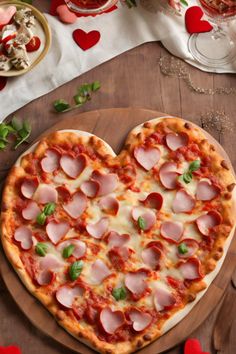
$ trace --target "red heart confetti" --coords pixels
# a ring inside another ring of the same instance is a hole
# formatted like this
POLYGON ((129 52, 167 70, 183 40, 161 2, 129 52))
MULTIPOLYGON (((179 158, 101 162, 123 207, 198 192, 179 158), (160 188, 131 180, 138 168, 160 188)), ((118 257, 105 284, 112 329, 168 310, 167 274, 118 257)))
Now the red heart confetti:
POLYGON ((88 33, 84 31, 81 29, 76 29, 73 33, 73 38, 76 43, 79 47, 85 51, 97 44, 100 39, 100 32, 95 30, 88 32, 88 33))
POLYGON ((4 77, 0 76, 0 91, 4 89, 7 83, 7 77, 4 77))
MULTIPOLYGON (((58 6, 63 5, 65 4, 64 0, 51 0, 50 10, 49 13, 53 16, 57 16, 57 11, 56 11, 58 6)), ((104 13, 108 13, 117 9, 117 7, 115 4, 114 6, 107 10, 101 13, 97 14, 90 15, 82 14, 84 15, 76 13, 76 16, 79 17, 94 16, 99 15, 104 13)))
POLYGON ((201 345, 198 339, 197 339, 191 338, 193 339, 188 339, 185 343, 184 350, 184 354, 211 354, 208 352, 203 352, 201 348, 201 345))
POLYGON ((213 27, 209 22, 205 20, 201 20, 201 19, 204 14, 202 10, 199 6, 193 6, 189 8, 188 8, 185 14, 185 23, 187 31, 191 34, 196 33, 208 32, 212 30, 214 28, 213 27))
POLYGON ((21 350, 18 347, 14 346, 2 347, 0 345, 0 354, 21 354, 21 350))

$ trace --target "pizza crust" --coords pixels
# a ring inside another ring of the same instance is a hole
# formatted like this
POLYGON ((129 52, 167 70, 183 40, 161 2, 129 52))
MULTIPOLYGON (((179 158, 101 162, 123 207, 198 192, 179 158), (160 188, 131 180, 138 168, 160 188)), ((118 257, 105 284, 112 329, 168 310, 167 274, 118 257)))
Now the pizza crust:
MULTIPOLYGON (((178 310, 170 319, 166 321, 161 331, 156 331, 150 330, 150 336, 151 340, 144 340, 142 335, 136 336, 134 341, 117 343, 115 345, 103 342, 98 339, 92 328, 88 327, 85 335, 83 328, 78 322, 78 327, 71 326, 71 322, 67 318, 63 319, 58 319, 58 308, 51 301, 51 297, 40 291, 34 286, 30 277, 25 270, 22 262, 19 256, 20 254, 18 247, 9 241, 7 235, 9 232, 6 225, 6 216, 3 211, 2 224, 2 241, 5 253, 22 281, 30 292, 40 300, 55 317, 58 323, 73 336, 93 349, 106 354, 125 354, 136 350, 148 344, 171 329, 184 318, 204 295, 212 282, 220 271, 222 265, 233 237, 235 229, 235 223, 233 226, 229 236, 224 244, 224 248, 223 255, 219 261, 215 263, 215 269, 205 276, 204 281, 206 288, 198 293, 194 301, 188 304, 182 309, 178 310)), ((110 146, 101 139, 89 133, 72 129, 59 131, 61 132, 74 133, 78 136, 88 138, 94 137, 96 143, 101 142, 101 146, 102 151, 114 157, 117 156, 110 146)), ((132 130, 125 143, 133 145, 137 140, 140 141, 140 134, 143 135, 143 123, 132 130)), ((20 167, 23 157, 37 149, 40 143, 36 143, 26 151, 16 162, 15 167, 20 167)), ((168 118, 173 119, 173 117, 161 117, 147 122, 152 126, 168 118)), ((5 190, 3 196, 3 204, 9 204, 8 189, 5 190)), ((11 185, 12 173, 7 180, 7 188, 11 185)), ((228 174, 223 172, 223 177, 232 182, 232 179, 228 178, 228 174)), ((216 162, 218 165, 220 157, 216 153, 216 162)), ((233 198, 235 204, 236 193, 234 191, 233 198)), ((228 219, 232 219, 231 214, 228 219)), ((16 177, 13 172, 14 179, 16 177)))

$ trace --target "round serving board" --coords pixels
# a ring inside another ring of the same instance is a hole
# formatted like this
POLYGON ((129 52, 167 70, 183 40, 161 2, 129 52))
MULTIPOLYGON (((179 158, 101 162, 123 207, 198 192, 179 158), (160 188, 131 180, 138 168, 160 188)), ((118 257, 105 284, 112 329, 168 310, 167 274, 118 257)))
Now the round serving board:
MULTIPOLYGON (((50 132, 62 129, 76 129, 90 132, 98 136, 110 144, 114 151, 118 154, 122 147, 129 131, 139 124, 147 120, 167 115, 163 113, 142 109, 128 108, 122 109, 112 109, 100 110, 79 114, 73 117, 64 119, 59 122, 44 133, 40 138, 50 132)), ((219 302, 222 297, 236 265, 236 240, 234 236, 222 267, 220 271, 201 300, 195 305, 193 309, 183 320, 167 333, 148 346, 139 351, 140 354, 157 354, 167 350, 175 346, 187 338, 209 315, 219 302)), ((41 303, 28 292, 11 266, 3 254, 1 254, 0 261, 0 268, 2 277, 10 293, 22 311, 32 323, 46 335, 51 337, 74 352, 82 354, 94 354, 94 351, 75 339, 59 326, 54 319, 41 303)), ((208 139, 213 143, 224 158, 230 163, 229 157, 217 141, 205 132, 208 139)))

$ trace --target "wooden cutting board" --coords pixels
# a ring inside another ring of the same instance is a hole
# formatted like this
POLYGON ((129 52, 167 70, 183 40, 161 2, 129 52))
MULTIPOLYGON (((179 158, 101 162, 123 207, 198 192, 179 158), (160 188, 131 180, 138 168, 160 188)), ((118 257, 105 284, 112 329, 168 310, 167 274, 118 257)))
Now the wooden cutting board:
MULTIPOLYGON (((147 120, 167 115, 159 112, 135 108, 126 108, 124 109, 112 109, 100 110, 79 114, 73 117, 63 119, 44 133, 43 135, 62 129, 77 129, 86 131, 95 134, 110 144, 114 151, 118 154, 122 147, 129 131, 137 125, 147 120)), ((206 293, 200 301, 186 317, 177 325, 162 337, 139 352, 141 354, 156 354, 167 350, 175 346, 190 336, 193 331, 204 321, 219 302, 222 297, 236 265, 236 239, 234 237, 220 272, 211 285, 206 293)), ((76 353, 87 354, 94 354, 94 351, 76 340, 60 327, 49 313, 26 289, 1 251, 0 258, 0 271, 5 284, 14 300, 22 311, 32 323, 46 335, 51 337, 62 345, 76 353)), ((228 156, 218 142, 205 132, 209 140, 213 142, 221 154, 230 163, 228 156)), ((14 163, 14 155, 12 163, 14 163)))

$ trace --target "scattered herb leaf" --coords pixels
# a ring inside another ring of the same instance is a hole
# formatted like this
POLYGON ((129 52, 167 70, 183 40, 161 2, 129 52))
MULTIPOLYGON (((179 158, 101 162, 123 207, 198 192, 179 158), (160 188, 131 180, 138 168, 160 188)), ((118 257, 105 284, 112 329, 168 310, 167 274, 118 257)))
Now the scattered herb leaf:
POLYGON ((72 254, 75 248, 75 246, 71 244, 71 245, 68 246, 63 249, 63 254, 62 252, 63 258, 69 258, 72 254))
POLYGON ((37 219, 36 219, 38 224, 40 225, 44 225, 46 221, 46 214, 45 216, 44 212, 40 212, 42 213, 38 214, 37 219))
POLYGON ((83 262, 81 261, 77 261, 75 262, 70 266, 69 270, 69 274, 72 281, 74 281, 78 278, 82 271, 83 267, 83 262))
POLYGON ((146 224, 145 220, 140 216, 139 215, 138 221, 138 225, 140 229, 145 230, 146 224))
POLYGON ((59 99, 55 101, 54 100, 53 106, 54 104, 54 107, 57 112, 64 112, 70 108, 70 104, 68 102, 63 99, 59 99))
POLYGON ((199 169, 201 164, 201 161, 199 160, 196 160, 192 161, 189 165, 188 170, 183 173, 180 177, 186 184, 189 184, 191 181, 193 177, 192 172, 193 172, 199 169))
POLYGON ((55 203, 47 203, 45 207, 44 208, 43 213, 47 216, 52 215, 54 212, 56 207, 55 203))
POLYGON ((44 257, 46 255, 48 246, 46 244, 42 243, 37 243, 35 247, 35 250, 38 255, 42 257, 44 257))
POLYGON ((178 250, 180 254, 186 254, 188 251, 188 249, 185 243, 181 243, 178 247, 178 250))
POLYGON ((121 288, 114 288, 112 291, 112 295, 117 301, 122 300, 124 300, 126 298, 127 294, 127 292, 125 288, 123 287, 119 287, 121 288))

